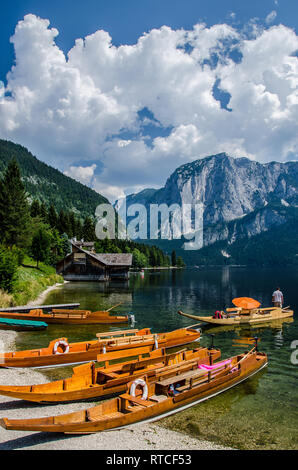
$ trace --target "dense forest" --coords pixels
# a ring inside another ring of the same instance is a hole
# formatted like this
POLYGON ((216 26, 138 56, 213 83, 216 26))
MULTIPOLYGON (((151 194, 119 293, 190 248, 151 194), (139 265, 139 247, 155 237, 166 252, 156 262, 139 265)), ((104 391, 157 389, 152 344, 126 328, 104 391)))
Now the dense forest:
POLYGON ((48 206, 53 205, 58 212, 61 210, 68 211, 73 211, 82 218, 88 216, 94 216, 95 210, 98 205, 102 203, 108 203, 107 199, 90 188, 65 175, 56 169, 42 162, 32 155, 26 148, 12 142, 0 139, 0 176, 4 174, 6 168, 9 162, 12 158, 16 160, 20 168, 24 186, 31 200, 36 200, 48 206))
POLYGON ((18 267, 24 264, 24 259, 29 257, 36 262, 37 269, 40 262, 53 266, 70 252, 70 246, 69 239, 76 237, 78 240, 95 241, 95 248, 98 253, 133 253, 133 267, 138 268, 164 266, 170 266, 171 262, 180 267, 184 266, 183 259, 177 258, 174 252, 171 259, 160 249, 154 246, 151 247, 128 240, 111 240, 107 238, 103 240, 97 240, 95 233, 95 220, 89 216, 82 218, 73 211, 67 211, 63 209, 57 211, 53 203, 49 205, 36 199, 30 201, 18 162, 14 157, 9 162, 0 181, 0 288, 6 292, 13 292, 16 285, 16 279, 18 267))
POLYGON ((288 215, 288 219, 287 223, 280 225, 258 235, 249 238, 245 237, 229 245, 223 242, 219 242, 211 246, 204 248, 197 252, 196 259, 197 264, 228 264, 258 266, 281 266, 298 265, 298 208, 287 208, 288 215))

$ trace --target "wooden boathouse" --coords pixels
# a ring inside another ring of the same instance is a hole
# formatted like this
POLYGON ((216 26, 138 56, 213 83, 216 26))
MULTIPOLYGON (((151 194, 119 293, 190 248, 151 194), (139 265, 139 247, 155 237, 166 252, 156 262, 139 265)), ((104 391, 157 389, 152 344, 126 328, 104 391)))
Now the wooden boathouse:
POLYGON ((129 276, 129 270, 132 264, 132 254, 128 253, 113 253, 109 254, 95 253, 93 242, 79 242, 71 240, 71 252, 63 259, 56 264, 56 273, 62 275, 65 280, 72 281, 106 281, 114 279, 120 279, 127 280, 129 276))

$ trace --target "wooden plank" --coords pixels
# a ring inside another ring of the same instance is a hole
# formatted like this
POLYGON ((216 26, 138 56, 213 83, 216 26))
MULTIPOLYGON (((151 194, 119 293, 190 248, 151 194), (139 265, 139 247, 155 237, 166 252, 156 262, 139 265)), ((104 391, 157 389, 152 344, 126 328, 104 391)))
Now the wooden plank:
POLYGON ((142 399, 137 397, 134 397, 126 393, 126 394, 121 395, 121 399, 122 398, 129 401, 140 405, 146 407, 152 406, 153 404, 152 402, 145 400, 142 399))
POLYGON ((208 374, 208 371, 196 371, 192 370, 187 372, 173 376, 172 376, 167 379, 162 380, 157 382, 158 385, 165 386, 171 385, 172 383, 181 381, 190 378, 196 378, 208 374))
POLYGON ((1 307, 0 312, 25 313, 29 313, 31 309, 32 310, 38 309, 42 309, 45 311, 51 310, 57 308, 61 308, 72 309, 76 308, 80 306, 80 303, 71 303, 69 304, 56 304, 52 305, 32 306, 20 306, 14 307, 2 308, 1 307))
POLYGON ((135 333, 140 330, 136 329, 131 329, 129 330, 121 330, 109 332, 103 333, 98 333, 97 332, 96 337, 100 338, 110 336, 112 339, 114 336, 121 335, 125 335, 135 333))

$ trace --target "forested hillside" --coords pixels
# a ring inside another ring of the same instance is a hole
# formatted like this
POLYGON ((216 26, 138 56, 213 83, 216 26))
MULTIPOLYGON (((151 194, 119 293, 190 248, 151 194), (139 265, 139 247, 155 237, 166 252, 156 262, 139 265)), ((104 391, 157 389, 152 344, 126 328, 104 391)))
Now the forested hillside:
POLYGON ((68 211, 72 211, 82 218, 89 216, 94 216, 97 205, 108 202, 106 198, 84 185, 65 175, 56 169, 42 162, 30 153, 26 148, 12 142, 0 139, 0 177, 2 176, 10 160, 14 158, 17 162, 20 168, 24 185, 26 190, 34 201, 34 198, 47 206, 53 205, 58 213, 61 210, 68 211))

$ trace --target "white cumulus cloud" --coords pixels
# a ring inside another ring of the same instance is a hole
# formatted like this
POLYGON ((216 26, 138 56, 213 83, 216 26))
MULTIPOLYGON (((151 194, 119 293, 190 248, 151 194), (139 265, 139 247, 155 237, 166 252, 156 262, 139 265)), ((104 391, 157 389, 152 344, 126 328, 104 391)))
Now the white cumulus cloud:
POLYGON ((0 137, 14 141, 26 146, 41 159, 58 167, 67 174, 93 187, 114 199, 134 189, 162 185, 171 172, 179 165, 212 154, 224 151, 234 156, 245 156, 264 162, 275 160, 283 161, 297 157, 298 81, 297 49, 298 40, 294 31, 282 25, 254 28, 254 35, 247 35, 226 24, 207 26, 201 23, 188 30, 174 30, 166 26, 144 33, 135 44, 115 47, 108 32, 100 30, 84 38, 78 39, 66 56, 56 43, 57 30, 50 27, 49 21, 30 14, 17 24, 14 35, 11 39, 15 49, 16 62, 7 76, 7 87, 0 89, 0 137), (218 93, 229 98, 228 109, 220 103, 218 93), (143 109, 148 113, 140 118, 143 109), (150 127, 156 130, 150 135, 150 127))
POLYGON ((84 184, 90 184, 93 178, 95 170, 97 166, 98 165, 94 164, 88 167, 78 166, 70 166, 69 169, 64 171, 64 174, 79 181, 84 184))

